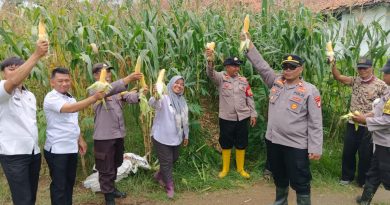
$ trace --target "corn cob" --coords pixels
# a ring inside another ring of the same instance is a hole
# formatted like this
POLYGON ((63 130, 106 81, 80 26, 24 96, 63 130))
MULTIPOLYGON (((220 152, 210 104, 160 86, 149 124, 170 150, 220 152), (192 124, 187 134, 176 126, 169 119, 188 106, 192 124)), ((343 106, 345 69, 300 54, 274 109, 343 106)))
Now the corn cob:
POLYGON ((333 62, 334 60, 334 52, 332 47, 332 43, 330 40, 328 43, 327 41, 326 48, 326 54, 329 59, 330 62, 333 62))
MULTIPOLYGON (((340 117, 340 119, 344 120, 343 119, 351 120, 353 116, 361 115, 360 114, 360 112, 358 111, 354 111, 356 112, 350 112, 347 114, 340 117)), ((354 121, 355 131, 356 131, 358 130, 359 124, 355 122, 354 121)))
MULTIPOLYGON (((142 61, 141 56, 138 56, 136 64, 134 71, 136 73, 141 73, 142 61)), ((141 88, 143 88, 147 87, 145 81, 144 76, 140 79, 139 83, 139 87, 141 88)))
POLYGON ((157 80, 156 85, 157 92, 159 96, 155 96, 158 98, 158 97, 162 97, 163 93, 166 88, 164 81, 165 69, 161 69, 163 70, 160 70, 157 80))
POLYGON ((93 53, 97 54, 98 52, 98 48, 96 44, 95 43, 91 43, 90 45, 92 49, 93 53))
MULTIPOLYGON (((215 42, 210 42, 206 44, 206 48, 214 52, 215 46, 215 42)), ((207 56, 207 61, 214 61, 214 55, 210 56, 207 56)))
POLYGON ((247 14, 244 20, 243 30, 242 31, 245 35, 245 40, 241 41, 239 51, 242 52, 243 50, 247 50, 249 47, 250 40, 248 39, 247 34, 249 30, 249 25, 250 21, 249 19, 249 15, 247 14))
POLYGON ((48 35, 47 35, 45 23, 44 24, 43 18, 40 18, 40 20, 38 26, 38 40, 43 41, 47 41, 48 39, 48 35))
MULTIPOLYGON (((103 69, 101 69, 100 78, 99 76, 99 81, 96 82, 87 88, 87 90, 91 90, 95 92, 100 92, 102 91, 107 94, 112 88, 112 87, 106 80, 107 71, 106 68, 103 67, 103 69)), ((96 102, 96 104, 100 104, 98 103, 103 102, 103 105, 107 111, 106 103, 104 99, 103 97, 103 99, 96 102)))

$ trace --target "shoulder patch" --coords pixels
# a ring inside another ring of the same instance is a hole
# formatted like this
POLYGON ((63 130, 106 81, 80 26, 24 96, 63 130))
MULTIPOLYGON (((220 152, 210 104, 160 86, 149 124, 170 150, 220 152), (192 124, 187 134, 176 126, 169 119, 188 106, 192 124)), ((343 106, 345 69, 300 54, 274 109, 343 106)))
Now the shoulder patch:
POLYGON ((248 97, 252 97, 253 95, 253 93, 249 84, 246 88, 246 96, 248 97))
POLYGON ((322 107, 321 106, 321 97, 320 96, 316 96, 315 98, 314 96, 314 99, 316 103, 318 108, 322 107))
POLYGON ((383 111, 384 114, 386 114, 390 115, 390 100, 388 100, 384 106, 383 111))

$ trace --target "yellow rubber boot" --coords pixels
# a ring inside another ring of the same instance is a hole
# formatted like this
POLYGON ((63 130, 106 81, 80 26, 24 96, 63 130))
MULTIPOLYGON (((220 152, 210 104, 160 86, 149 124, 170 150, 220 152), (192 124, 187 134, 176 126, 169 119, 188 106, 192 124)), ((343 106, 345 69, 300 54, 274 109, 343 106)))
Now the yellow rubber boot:
POLYGON ((242 150, 236 149, 236 160, 237 172, 239 172, 239 174, 243 177, 247 179, 251 177, 250 176, 244 169, 245 154, 245 150, 244 149, 242 150))
POLYGON ((219 178, 223 178, 228 174, 230 167, 230 161, 231 153, 231 149, 223 149, 222 152, 222 159, 223 165, 222 170, 223 171, 219 172, 219 178))

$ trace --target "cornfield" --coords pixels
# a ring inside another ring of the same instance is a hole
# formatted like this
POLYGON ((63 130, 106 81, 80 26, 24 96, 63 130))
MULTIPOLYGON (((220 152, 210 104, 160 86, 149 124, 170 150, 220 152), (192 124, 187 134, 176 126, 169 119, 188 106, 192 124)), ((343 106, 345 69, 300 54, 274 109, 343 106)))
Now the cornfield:
MULTIPOLYGON (((336 82, 331 76, 330 67, 326 63, 326 42, 331 41, 336 45, 336 54, 337 64, 344 75, 356 75, 354 68, 358 59, 362 42, 367 40, 370 50, 368 56, 373 59, 375 69, 384 65, 390 42, 386 42, 390 31, 383 29, 377 20, 366 26, 357 20, 349 23, 341 32, 339 22, 333 16, 314 13, 303 7, 295 9, 272 7, 272 1, 263 1, 263 9, 261 13, 257 13, 241 5, 227 9, 223 6, 213 6, 206 8, 192 5, 190 0, 169 1, 170 9, 161 9, 160 5, 151 0, 137 1, 128 0, 121 4, 110 3, 109 1, 77 1, 43 0, 34 6, 16 5, 12 2, 4 5, 0 14, 0 60, 15 55, 27 58, 33 51, 38 35, 37 27, 41 17, 46 24, 50 45, 50 52, 34 69, 27 83, 31 91, 37 95, 38 106, 41 107, 44 95, 50 90, 48 82, 50 71, 58 66, 71 68, 72 82, 72 94, 79 100, 86 96, 85 89, 94 82, 92 74, 92 64, 99 62, 105 62, 114 67, 113 77, 118 79, 133 72, 138 56, 142 54, 144 75, 146 84, 151 85, 155 83, 160 69, 166 69, 166 79, 178 74, 185 78, 186 89, 185 94, 188 101, 191 115, 191 126, 192 138, 201 138, 203 130, 199 125, 199 120, 204 113, 217 111, 204 109, 200 99, 210 98, 207 102, 215 105, 217 101, 215 88, 205 75, 205 61, 204 50, 207 42, 215 42, 216 70, 223 70, 222 61, 226 56, 238 56, 245 61, 240 72, 249 79, 253 89, 259 117, 257 126, 250 132, 250 146, 247 157, 252 160, 258 159, 258 147, 252 148, 257 145, 264 146, 262 140, 266 130, 268 90, 250 64, 239 50, 240 41, 239 36, 245 16, 249 13, 250 19, 249 32, 254 43, 273 69, 280 70, 282 56, 287 53, 296 53, 306 60, 303 78, 317 86, 322 94, 325 139, 339 139, 343 125, 338 124, 338 118, 343 114, 347 113, 350 96, 350 90, 336 82)), ((203 149, 204 141, 196 139, 184 155, 190 158, 188 165, 208 169, 213 161, 205 159, 199 151, 203 149)), ((90 132, 93 124, 92 110, 88 109, 81 113, 81 124, 84 132, 90 132)), ((38 111, 41 144, 43 144, 45 123, 42 111, 38 111)), ((125 111, 127 118, 139 118, 139 107, 131 107, 125 111)), ((131 137, 134 131, 128 129, 131 137)))

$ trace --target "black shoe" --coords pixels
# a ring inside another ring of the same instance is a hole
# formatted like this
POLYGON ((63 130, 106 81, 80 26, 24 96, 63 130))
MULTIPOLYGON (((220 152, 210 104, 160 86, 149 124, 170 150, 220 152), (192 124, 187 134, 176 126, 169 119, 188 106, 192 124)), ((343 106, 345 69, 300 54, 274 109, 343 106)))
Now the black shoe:
POLYGON ((111 194, 113 194, 115 198, 126 198, 127 196, 127 194, 123 192, 121 192, 117 189, 115 188, 113 193, 111 194))
POLYGON ((114 194, 112 193, 106 193, 105 195, 104 193, 106 205, 115 205, 115 201, 114 194))

